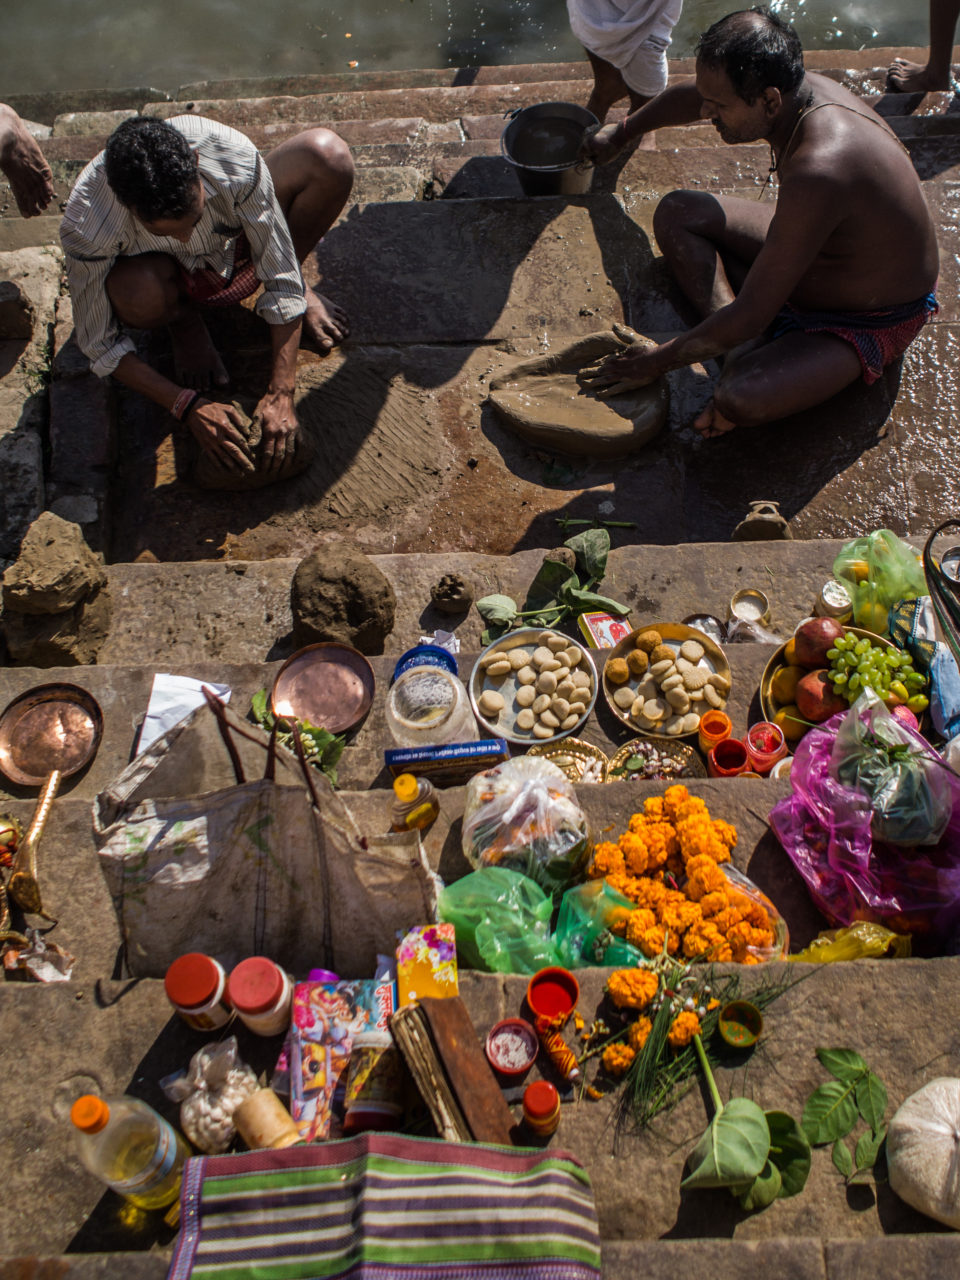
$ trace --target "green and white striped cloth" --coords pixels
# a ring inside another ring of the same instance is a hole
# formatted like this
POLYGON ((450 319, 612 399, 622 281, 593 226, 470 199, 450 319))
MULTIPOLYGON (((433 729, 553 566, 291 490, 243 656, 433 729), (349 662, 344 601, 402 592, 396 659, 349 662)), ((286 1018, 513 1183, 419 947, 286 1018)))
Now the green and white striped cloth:
POLYGON ((500 1280, 595 1280, 600 1274, 600 1242, 593 1196, 587 1173, 568 1153, 455 1143, 376 1132, 337 1142, 233 1155, 194 1158, 187 1162, 181 1195, 181 1231, 168 1280, 500 1280))

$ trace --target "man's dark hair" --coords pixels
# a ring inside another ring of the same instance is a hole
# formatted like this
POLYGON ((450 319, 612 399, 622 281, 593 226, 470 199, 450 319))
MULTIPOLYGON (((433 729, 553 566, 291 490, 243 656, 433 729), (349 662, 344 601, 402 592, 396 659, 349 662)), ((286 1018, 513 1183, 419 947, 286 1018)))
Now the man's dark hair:
POLYGON ((146 117, 130 118, 120 124, 108 139, 104 154, 104 160, 107 182, 119 201, 146 222, 169 218, 181 218, 196 205, 198 177, 195 155, 184 136, 165 121, 146 117))
POLYGON ((714 23, 700 38, 696 50, 697 59, 709 68, 725 72, 738 96, 749 104, 753 103, 767 87, 775 87, 784 95, 799 87, 804 75, 802 48, 797 32, 763 5, 730 14, 714 23), (759 15, 759 22, 751 15, 759 15))

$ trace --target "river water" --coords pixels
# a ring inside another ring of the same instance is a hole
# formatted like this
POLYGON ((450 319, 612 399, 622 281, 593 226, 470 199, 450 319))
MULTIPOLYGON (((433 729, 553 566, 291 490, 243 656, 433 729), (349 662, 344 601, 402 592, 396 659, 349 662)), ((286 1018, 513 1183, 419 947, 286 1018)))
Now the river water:
MULTIPOLYGON (((168 91, 198 79, 314 73, 415 68, 571 60, 583 53, 569 32, 563 0, 360 0, 344 4, 328 0, 31 0, 3 0, 2 40, 0 44, 0 96, 31 91, 148 85, 168 91)), ((925 45, 928 36, 925 0, 773 0, 772 7, 795 24, 806 48, 925 45)), ((674 36, 672 56, 688 55, 699 32, 736 5, 736 0, 688 0, 674 36)))

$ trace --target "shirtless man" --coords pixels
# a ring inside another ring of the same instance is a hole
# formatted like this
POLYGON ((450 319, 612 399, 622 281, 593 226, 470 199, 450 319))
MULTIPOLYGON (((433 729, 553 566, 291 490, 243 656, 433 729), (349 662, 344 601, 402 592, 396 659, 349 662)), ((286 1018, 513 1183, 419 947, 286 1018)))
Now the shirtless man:
POLYGON ((141 117, 124 121, 110 137, 105 148, 81 173, 67 204, 61 230, 78 344, 99 376, 110 376, 158 403, 187 425, 203 449, 225 468, 252 470, 235 408, 206 399, 201 392, 227 386, 228 374, 211 340, 199 307, 234 305, 264 285, 256 309, 270 327, 272 355, 271 379, 256 411, 262 426, 263 467, 278 471, 299 427, 294 406, 297 349, 304 340, 325 353, 349 333, 344 311, 306 286, 299 266, 340 214, 352 188, 353 162, 345 142, 326 129, 314 128, 284 142, 263 159, 245 135, 214 121, 187 114, 168 121, 141 117), (167 326, 173 343, 174 382, 137 357, 134 341, 120 330, 123 325, 141 330, 167 326))
POLYGON ((15 111, 7 105, 0 103, 0 169, 8 180, 22 216, 27 218, 39 215, 48 206, 54 195, 52 174, 38 144, 15 111))
POLYGON ((797 33, 763 8, 731 14, 713 25, 698 42, 696 81, 671 87, 620 124, 602 129, 585 143, 598 163, 612 158, 638 132, 708 118, 726 143, 768 141, 779 186, 776 204, 693 191, 673 191, 662 200, 654 216, 655 237, 684 292, 704 320, 688 332, 658 346, 636 343, 608 361, 584 383, 604 394, 648 384, 667 371, 712 358, 726 357, 712 400, 694 424, 704 438, 778 419, 825 401, 858 378, 872 383, 905 349, 937 308, 932 292, 939 272, 935 229, 910 157, 884 122, 860 100, 827 78, 805 74, 797 33))
POLYGON ((895 58, 888 71, 887 88, 901 92, 925 92, 946 90, 950 88, 952 71, 951 65, 953 42, 960 9, 960 0, 930 0, 929 11, 930 44, 927 64, 915 63, 901 57, 895 58))

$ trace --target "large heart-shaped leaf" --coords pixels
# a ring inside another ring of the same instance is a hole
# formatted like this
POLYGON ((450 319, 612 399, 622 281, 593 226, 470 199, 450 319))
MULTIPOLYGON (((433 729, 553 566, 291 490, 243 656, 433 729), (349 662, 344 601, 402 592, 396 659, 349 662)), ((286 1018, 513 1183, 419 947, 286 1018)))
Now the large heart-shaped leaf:
POLYGON ((743 1187, 752 1183, 764 1169, 770 1148, 770 1133, 766 1117, 760 1107, 748 1099, 737 1096, 717 1113, 699 1141, 689 1159, 691 1172, 680 1185, 684 1187, 743 1187))
POLYGON ((858 1111, 854 1093, 854 1083, 844 1083, 838 1080, 833 1080, 821 1086, 812 1094, 805 1107, 801 1123, 803 1130, 811 1144, 815 1146, 834 1141, 847 1135, 857 1121, 858 1111))
POLYGON ((846 1082, 858 1079, 868 1071, 867 1064, 859 1054, 849 1049, 833 1048, 819 1048, 815 1051, 821 1063, 836 1079, 846 1082))
POLYGON ((747 1190, 739 1194, 738 1199, 742 1208, 749 1211, 761 1210, 773 1202, 782 1192, 782 1182, 780 1170, 769 1158, 761 1172, 747 1190))
POLYGON ((810 1143, 800 1126, 792 1116, 782 1111, 767 1111, 766 1116, 770 1133, 770 1146, 769 1159, 779 1170, 782 1184, 778 1193, 780 1198, 788 1198, 799 1193, 805 1185, 810 1171, 812 1157, 810 1143))
POLYGON ((603 610, 617 616, 625 616, 630 613, 630 607, 595 592, 582 589, 576 582, 568 582, 561 588, 560 599, 574 608, 580 610, 603 610))
POLYGON ((557 605, 561 598, 561 590, 565 584, 578 585, 576 571, 565 564, 548 559, 544 560, 529 588, 523 608, 523 612, 539 612, 557 605))
POLYGON ((586 530, 566 540, 564 545, 575 552, 578 565, 585 579, 598 582, 602 580, 605 573, 610 544, 610 534, 604 527, 586 530))
POLYGON ((501 594, 493 594, 477 601, 476 606, 478 611, 487 622, 495 626, 509 626, 513 621, 518 611, 515 601, 511 598, 501 594))

